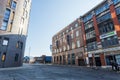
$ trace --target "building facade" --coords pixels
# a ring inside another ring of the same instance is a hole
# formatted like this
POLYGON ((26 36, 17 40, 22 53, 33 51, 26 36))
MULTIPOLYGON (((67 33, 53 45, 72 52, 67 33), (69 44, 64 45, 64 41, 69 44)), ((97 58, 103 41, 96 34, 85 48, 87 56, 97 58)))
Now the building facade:
POLYGON ((53 36, 52 41, 52 52, 53 52, 52 56, 53 54, 52 58, 54 59, 52 59, 54 64, 58 64, 71 65, 81 65, 81 66, 85 65, 85 57, 84 53, 83 40, 82 31, 80 23, 81 23, 79 19, 76 20, 62 30, 55 35, 53 36))
POLYGON ((85 36, 84 39, 85 52, 88 54, 89 65, 92 66, 101 66, 103 67, 108 66, 110 65, 112 60, 120 64, 120 0, 105 0, 102 2, 94 8, 80 18, 82 21, 82 25, 84 33, 83 35, 85 36))
POLYGON ((21 66, 22 64, 24 53, 25 46, 27 34, 29 19, 31 3, 31 0, 0 0, 0 67, 12 67, 21 66))
MULTIPOLYGON (((82 46, 83 50, 79 49, 78 50, 82 51, 84 56, 83 57, 84 60, 86 65, 91 66, 98 66, 105 67, 110 65, 112 60, 120 64, 120 0, 105 0, 103 1, 92 9, 85 14, 79 18, 81 30, 78 31, 82 32, 81 31, 83 32, 78 34, 82 36, 79 36, 80 40, 84 39, 83 40, 83 44, 79 46, 82 46)), ((58 63, 60 63, 59 60, 60 60, 59 55, 66 54, 64 53, 59 53, 59 46, 55 48, 55 40, 56 40, 60 37, 56 37, 60 34, 59 33, 53 37, 53 58, 54 60, 54 55, 58 56, 57 57, 55 61, 52 62, 58 61, 58 63), (55 51, 56 50, 58 51, 55 51)), ((75 49, 72 50, 75 51, 70 53, 73 53, 77 50, 75 49)), ((77 60, 77 56, 75 54, 75 56, 77 60)), ((77 39, 75 38, 74 38, 75 40, 77 39)), ((72 44, 72 43, 73 42, 69 43, 72 44)), ((69 57, 70 56, 66 57, 69 58, 69 57)), ((64 29, 63 30, 64 32, 64 29)))

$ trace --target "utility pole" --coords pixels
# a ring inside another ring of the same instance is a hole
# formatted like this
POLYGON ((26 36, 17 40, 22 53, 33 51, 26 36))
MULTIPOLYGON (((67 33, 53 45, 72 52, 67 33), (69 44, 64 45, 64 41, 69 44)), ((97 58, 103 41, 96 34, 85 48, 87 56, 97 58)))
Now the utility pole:
POLYGON ((31 47, 29 47, 29 64, 30 62, 30 55, 31 47))

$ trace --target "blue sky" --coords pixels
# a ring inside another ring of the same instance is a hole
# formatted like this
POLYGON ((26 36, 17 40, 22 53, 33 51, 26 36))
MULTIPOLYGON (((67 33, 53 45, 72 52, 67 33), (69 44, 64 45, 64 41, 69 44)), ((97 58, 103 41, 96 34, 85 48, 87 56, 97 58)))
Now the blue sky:
POLYGON ((29 47, 31 47, 30 54, 30 56, 35 56, 48 55, 52 55, 52 53, 50 51, 50 44, 52 44, 52 36, 65 27, 73 21, 78 18, 85 13, 91 9, 102 1, 104 0, 32 0, 32 4, 30 18, 29 29, 27 41, 26 45, 25 56, 29 56, 29 47))

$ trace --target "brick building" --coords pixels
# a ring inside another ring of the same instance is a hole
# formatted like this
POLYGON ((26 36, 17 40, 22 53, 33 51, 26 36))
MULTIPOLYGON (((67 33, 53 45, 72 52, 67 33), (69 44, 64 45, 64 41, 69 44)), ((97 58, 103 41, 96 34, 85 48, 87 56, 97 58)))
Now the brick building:
POLYGON ((52 39, 52 45, 53 49, 52 50, 53 54, 52 58, 53 56, 53 63, 57 64, 76 65, 85 65, 85 60, 84 49, 83 44, 84 46, 83 42, 82 29, 81 30, 80 20, 78 19, 76 20, 62 30, 55 35, 54 36, 52 39))
POLYGON ((21 66, 22 64, 24 53, 26 39, 28 26, 29 21, 29 17, 31 4, 31 0, 0 0, 0 67, 10 67, 21 66))
MULTIPOLYGON (((80 44, 81 47, 79 48, 83 48, 83 50, 79 49, 83 54, 83 60, 84 60, 86 65, 93 66, 103 66, 101 67, 109 66, 111 61, 112 60, 113 60, 119 64, 120 64, 120 0, 105 0, 93 8, 85 14, 84 15, 80 17, 78 21, 81 23, 78 23, 82 26, 80 26, 79 35, 80 35, 79 37, 81 41, 83 38, 83 43, 82 45, 80 44)), ((53 58, 55 58, 55 62, 54 60, 53 62, 57 63, 57 60, 59 64, 61 59, 59 56, 66 53, 60 53, 59 51, 59 47, 57 44, 55 49, 55 41, 59 39, 59 34, 66 29, 66 28, 64 29, 53 37, 53 58)), ((76 51, 76 49, 73 49, 71 53, 75 53, 76 51)), ((75 59, 79 58, 76 55, 75 54, 75 59)), ((66 27, 69 29, 70 29, 70 27, 66 27)), ((67 57, 66 55, 66 58, 69 58, 69 56, 67 57)), ((60 43, 58 42, 60 41, 56 42, 56 43, 60 43)), ((72 58, 71 56, 70 61, 72 58)), ((76 40, 76 38, 73 39, 76 40)), ((72 42, 69 43, 72 44, 72 42)), ((77 64, 77 61, 76 62, 77 64)))

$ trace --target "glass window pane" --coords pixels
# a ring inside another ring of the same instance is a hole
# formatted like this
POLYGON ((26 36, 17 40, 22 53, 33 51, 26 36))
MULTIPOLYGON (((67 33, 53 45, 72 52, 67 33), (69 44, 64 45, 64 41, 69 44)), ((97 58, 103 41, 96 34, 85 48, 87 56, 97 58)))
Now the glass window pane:
POLYGON ((8 21, 9 19, 10 14, 10 10, 8 9, 6 9, 4 17, 5 18, 3 19, 8 21))
POLYGON ((16 3, 17 2, 13 1, 12 2, 11 8, 15 10, 16 8, 16 3))
POLYGON ((6 30, 7 28, 7 26, 8 22, 4 21, 3 22, 1 28, 1 30, 6 30))

